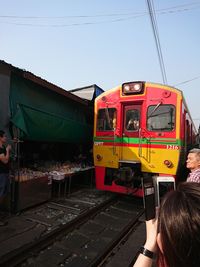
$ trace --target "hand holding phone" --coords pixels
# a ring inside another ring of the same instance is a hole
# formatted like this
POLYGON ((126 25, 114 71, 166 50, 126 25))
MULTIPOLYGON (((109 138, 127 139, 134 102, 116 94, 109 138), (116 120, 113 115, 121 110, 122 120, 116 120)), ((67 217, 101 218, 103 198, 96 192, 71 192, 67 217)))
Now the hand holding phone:
POLYGON ((172 190, 175 190, 175 180, 173 177, 167 176, 159 176, 148 180, 142 179, 143 195, 143 199, 145 211, 145 218, 147 221, 152 219, 155 218, 156 214, 156 207, 159 207, 162 199, 166 193, 172 190))

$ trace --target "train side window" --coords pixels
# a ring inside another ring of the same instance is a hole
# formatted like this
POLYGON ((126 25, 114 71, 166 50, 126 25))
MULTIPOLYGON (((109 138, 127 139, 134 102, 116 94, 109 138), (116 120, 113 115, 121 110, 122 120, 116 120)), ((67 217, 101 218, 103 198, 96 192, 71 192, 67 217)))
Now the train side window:
POLYGON ((97 118, 97 131, 112 131, 116 128, 117 118, 117 113, 115 108, 107 108, 103 109, 99 109, 98 111, 97 118))
POLYGON ((175 107, 172 105, 165 105, 159 104, 161 105, 152 105, 148 107, 147 116, 147 129, 150 131, 173 131, 175 127, 175 107))
POLYGON ((190 145, 191 143, 191 129, 190 124, 188 120, 186 120, 186 132, 187 130, 186 138, 187 144, 190 145))
POLYGON ((139 129, 139 121, 140 117, 139 110, 135 109, 129 109, 131 110, 127 110, 126 115, 126 119, 125 124, 127 132, 128 131, 138 131, 139 129))

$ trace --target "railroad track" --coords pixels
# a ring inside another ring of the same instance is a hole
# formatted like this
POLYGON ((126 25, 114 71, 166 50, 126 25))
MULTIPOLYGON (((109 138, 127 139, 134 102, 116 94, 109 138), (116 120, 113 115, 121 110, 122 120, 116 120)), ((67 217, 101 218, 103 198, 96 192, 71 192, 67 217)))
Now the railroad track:
POLYGON ((105 206, 116 197, 115 195, 94 190, 83 189, 71 194, 69 198, 54 199, 54 200, 24 212, 18 216, 11 216, 8 221, 8 225, 2 229, 0 229, 0 266, 16 266, 33 253, 52 243, 52 240, 56 240, 61 235, 63 231, 70 231, 75 225, 84 222, 84 217, 86 218, 94 213, 101 207, 105 206))
POLYGON ((63 237, 61 238, 57 238, 56 243, 55 241, 45 249, 36 253, 20 266, 28 267, 38 266, 36 267, 45 266, 50 266, 87 267, 98 266, 121 240, 137 223, 143 212, 141 206, 136 205, 129 200, 122 198, 117 198, 105 206, 99 207, 97 208, 95 213, 91 214, 91 216, 87 216, 87 220, 81 222, 78 226, 74 225, 70 232, 62 231, 63 237))
POLYGON ((144 221, 139 219, 136 223, 132 225, 129 230, 117 243, 114 247, 107 251, 107 254, 97 266, 100 267, 132 267, 134 263, 137 258, 139 249, 144 242, 145 238, 145 225, 144 221))
MULTIPOLYGON (((110 195, 99 202, 97 197, 92 199, 90 195, 89 199, 81 198, 79 193, 77 196, 67 200, 67 207, 69 207, 78 215, 67 222, 65 220, 68 215, 62 216, 61 223, 58 227, 55 223, 52 227, 47 221, 41 220, 40 216, 26 215, 28 219, 36 221, 38 225, 42 223, 46 225, 46 232, 38 239, 8 254, 1 259, 0 266, 5 266, 9 267, 13 266, 34 267, 56 266, 81 267, 88 267, 97 266, 105 263, 105 259, 110 259, 111 252, 118 246, 123 239, 132 229, 138 225, 139 219, 143 213, 143 209, 142 205, 133 199, 125 197, 118 197, 115 195, 110 195)), ((61 210, 66 206, 65 201, 52 202, 47 204, 50 206, 55 205, 61 210)))

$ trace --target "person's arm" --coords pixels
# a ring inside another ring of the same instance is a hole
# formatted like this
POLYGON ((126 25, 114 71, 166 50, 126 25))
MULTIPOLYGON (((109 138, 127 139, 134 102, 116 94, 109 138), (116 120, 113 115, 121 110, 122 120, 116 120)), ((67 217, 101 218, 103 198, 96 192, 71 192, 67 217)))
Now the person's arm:
POLYGON ((5 164, 7 164, 9 160, 11 147, 9 144, 6 148, 6 155, 4 154, 0 154, 0 161, 1 161, 5 164))
MULTIPOLYGON (((157 219, 151 219, 153 220, 146 221, 146 241, 143 247, 149 251, 155 253, 156 253, 157 249, 157 244, 156 240, 157 236, 157 219)), ((153 258, 151 258, 140 253, 133 267, 151 267, 153 262, 153 258)))
POLYGON ((152 267, 153 261, 153 259, 149 258, 146 256, 142 254, 139 254, 139 255, 134 265, 132 266, 135 267, 152 267))

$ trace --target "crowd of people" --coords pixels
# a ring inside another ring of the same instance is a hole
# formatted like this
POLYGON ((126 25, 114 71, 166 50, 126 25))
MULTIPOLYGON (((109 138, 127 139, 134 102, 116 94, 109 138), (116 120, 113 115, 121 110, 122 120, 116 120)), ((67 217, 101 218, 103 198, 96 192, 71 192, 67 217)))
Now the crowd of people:
POLYGON ((186 163, 187 168, 190 170, 187 181, 179 184, 176 190, 171 191, 166 194, 163 199, 160 206, 157 211, 156 218, 146 221, 146 240, 144 245, 140 248, 138 257, 133 267, 150 267, 154 266, 161 267, 200 267, 200 256, 199 252, 200 244, 200 149, 195 148, 189 151, 186 163))
MULTIPOLYGON (((199 252, 200 244, 200 149, 195 148, 190 150, 186 161, 186 165, 190 172, 186 181, 179 184, 176 190, 172 190, 166 194, 162 201, 160 206, 157 211, 156 218, 146 221, 146 243, 140 248, 138 256, 133 267, 153 267, 156 261, 156 266, 161 267, 196 267, 200 266, 200 256, 199 252)), ((11 146, 7 144, 7 138, 4 131, 0 129, 0 205, 9 190, 9 163, 11 146)), ((0 222, 0 226, 5 225, 5 222, 0 222)))

